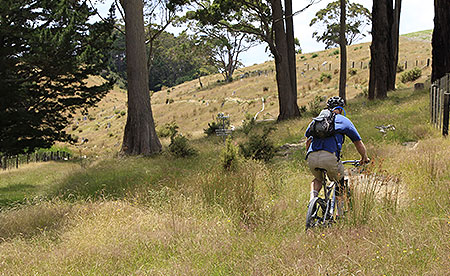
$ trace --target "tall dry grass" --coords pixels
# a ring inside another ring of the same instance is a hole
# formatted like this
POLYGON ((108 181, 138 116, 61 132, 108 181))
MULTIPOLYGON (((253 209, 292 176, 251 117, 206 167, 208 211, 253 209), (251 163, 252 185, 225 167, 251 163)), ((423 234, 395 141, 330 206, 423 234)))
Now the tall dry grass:
MULTIPOLYGON (((429 127, 422 115, 411 113, 411 109, 426 106, 424 94, 409 95, 399 90, 394 108, 377 102, 362 109, 369 118, 363 118, 360 113, 352 109, 352 119, 362 134, 374 163, 363 175, 353 174, 350 183, 355 187, 353 208, 344 219, 328 228, 320 228, 305 232, 304 225, 311 178, 300 150, 288 156, 279 156, 269 163, 244 161, 231 171, 224 170, 220 160, 223 142, 212 138, 193 141, 193 145, 199 149, 199 156, 186 159, 175 159, 167 154, 152 158, 128 158, 108 160, 68 168, 51 182, 57 192, 46 195, 55 196, 53 200, 20 205, 0 211, 0 274, 9 275, 327 275, 447 275, 450 264, 450 159, 450 141, 440 137, 429 127), (385 135, 373 132, 374 124, 384 120, 386 111, 392 113, 401 123, 398 132, 385 135), (402 145, 404 141, 415 140, 419 143, 402 145)), ((272 134, 277 145, 300 140, 307 118, 278 124, 278 132, 272 134)), ((358 157, 352 147, 347 146, 343 153, 347 159, 358 157)), ((20 183, 19 176, 8 178, 9 183, 20 183)), ((351 107, 361 109, 364 103, 355 102, 351 107)))

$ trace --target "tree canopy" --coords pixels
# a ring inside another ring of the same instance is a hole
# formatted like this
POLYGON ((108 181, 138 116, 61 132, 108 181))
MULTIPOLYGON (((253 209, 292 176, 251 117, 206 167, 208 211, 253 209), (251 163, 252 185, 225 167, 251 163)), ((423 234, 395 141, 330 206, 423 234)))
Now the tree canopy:
POLYGON ((90 19, 94 12, 83 2, 67 0, 25 0, 23 1, 3 1, 0 7, 0 128, 0 152, 4 154, 14 154, 32 151, 37 148, 49 147, 56 141, 70 141, 71 137, 64 131, 73 113, 80 108, 87 108, 96 104, 106 93, 112 85, 112 81, 97 85, 87 85, 88 76, 99 75, 105 66, 112 39, 112 30, 114 22, 112 15, 105 21, 93 23, 90 19))
MULTIPOLYGON (((316 37, 316 41, 326 43, 326 49, 339 46, 340 28, 340 17, 341 13, 340 0, 338 0, 328 4, 326 8, 320 10, 316 13, 316 17, 311 20, 310 26, 314 25, 319 28, 323 29, 323 32, 317 31, 313 32, 313 37, 316 37)), ((351 45, 358 40, 365 37, 364 29, 371 24, 371 12, 361 4, 353 3, 346 1, 346 36, 347 45, 351 45)))

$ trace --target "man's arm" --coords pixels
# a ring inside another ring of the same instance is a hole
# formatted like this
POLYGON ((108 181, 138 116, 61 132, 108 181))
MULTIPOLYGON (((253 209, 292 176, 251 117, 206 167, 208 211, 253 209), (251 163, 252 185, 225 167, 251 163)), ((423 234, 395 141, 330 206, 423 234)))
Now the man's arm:
POLYGON ((361 156, 361 158, 360 163, 365 164, 363 163, 368 163, 370 161, 367 155, 366 147, 362 141, 363 140, 358 140, 353 142, 358 152, 361 156))

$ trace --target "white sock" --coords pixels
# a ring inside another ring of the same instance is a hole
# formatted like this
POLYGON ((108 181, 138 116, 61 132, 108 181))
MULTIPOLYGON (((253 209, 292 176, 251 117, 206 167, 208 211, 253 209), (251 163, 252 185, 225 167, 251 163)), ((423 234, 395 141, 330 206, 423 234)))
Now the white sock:
POLYGON ((318 197, 318 191, 314 190, 313 189, 310 193, 310 202, 313 198, 318 197))

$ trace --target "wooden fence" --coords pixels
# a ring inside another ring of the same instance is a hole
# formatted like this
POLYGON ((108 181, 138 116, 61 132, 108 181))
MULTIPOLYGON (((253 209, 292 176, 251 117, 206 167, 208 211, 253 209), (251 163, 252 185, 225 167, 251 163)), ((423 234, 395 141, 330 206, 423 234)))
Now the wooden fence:
POLYGON ((46 152, 27 154, 18 155, 10 156, 0 156, 0 167, 4 170, 15 168, 18 168, 20 165, 27 164, 34 162, 44 162, 48 161, 67 160, 71 159, 71 154, 67 152, 63 151, 58 151, 54 152, 46 152))
POLYGON ((431 118, 431 122, 436 128, 441 129, 444 136, 448 136, 449 120, 450 96, 450 74, 446 74, 446 75, 433 83, 430 90, 430 102, 431 118))

